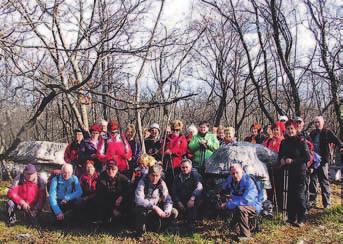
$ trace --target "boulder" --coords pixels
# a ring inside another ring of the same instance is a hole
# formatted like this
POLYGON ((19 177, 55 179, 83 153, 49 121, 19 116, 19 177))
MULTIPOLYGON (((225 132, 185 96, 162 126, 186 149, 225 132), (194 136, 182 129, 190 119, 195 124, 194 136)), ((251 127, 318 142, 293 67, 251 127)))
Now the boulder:
POLYGON ((215 152, 212 155, 208 160, 205 165, 205 173, 215 175, 221 175, 226 176, 230 174, 230 168, 231 164, 237 163, 241 164, 246 173, 254 175, 263 180, 265 189, 271 189, 271 184, 270 179, 268 171, 268 166, 277 164, 277 153, 270 150, 262 145, 257 144, 253 144, 246 142, 239 142, 232 145, 221 147, 215 152))
POLYGON ((25 164, 29 162, 36 164, 48 164, 57 166, 65 163, 64 158, 64 152, 67 146, 67 143, 60 143, 44 141, 24 141, 19 144, 15 150, 10 153, 9 158, 11 160, 15 163, 21 163, 25 164))

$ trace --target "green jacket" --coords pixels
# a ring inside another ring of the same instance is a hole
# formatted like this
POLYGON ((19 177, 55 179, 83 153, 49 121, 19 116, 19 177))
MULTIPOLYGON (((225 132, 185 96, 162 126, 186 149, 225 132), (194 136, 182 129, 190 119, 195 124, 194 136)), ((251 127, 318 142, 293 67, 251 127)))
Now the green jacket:
POLYGON ((205 163, 208 159, 213 153, 215 151, 219 148, 219 142, 217 138, 214 134, 207 132, 204 137, 199 133, 193 137, 188 146, 190 151, 193 155, 193 166, 198 167, 202 167, 204 163, 204 162, 201 162, 201 150, 199 141, 204 138, 207 142, 207 148, 205 152, 205 161, 205 163))

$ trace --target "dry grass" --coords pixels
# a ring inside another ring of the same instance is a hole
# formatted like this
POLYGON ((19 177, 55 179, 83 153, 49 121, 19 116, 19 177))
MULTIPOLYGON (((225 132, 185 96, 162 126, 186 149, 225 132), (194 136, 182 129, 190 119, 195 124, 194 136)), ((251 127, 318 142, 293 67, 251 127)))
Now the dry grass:
MULTIPOLYGON (((91 225, 58 227, 52 226, 49 218, 45 218, 44 222, 40 228, 33 228, 26 226, 22 219, 15 227, 7 227, 5 223, 5 207, 6 194, 8 182, 0 182, 0 205, 1 209, 0 218, 0 243, 102 243, 100 244, 108 243, 226 243, 231 242, 232 236, 228 231, 223 221, 217 220, 205 220, 198 224, 196 233, 189 235, 182 234, 178 235, 164 233, 160 234, 154 233, 147 233, 140 238, 136 238, 132 237, 133 232, 129 229, 110 228, 101 230, 91 225)), ((314 209, 310 211, 306 225, 301 229, 282 224, 279 220, 263 220, 263 230, 255 235, 248 243, 343 243, 343 211, 341 195, 341 185, 332 183, 333 201, 334 208, 326 211, 322 209, 314 209)))

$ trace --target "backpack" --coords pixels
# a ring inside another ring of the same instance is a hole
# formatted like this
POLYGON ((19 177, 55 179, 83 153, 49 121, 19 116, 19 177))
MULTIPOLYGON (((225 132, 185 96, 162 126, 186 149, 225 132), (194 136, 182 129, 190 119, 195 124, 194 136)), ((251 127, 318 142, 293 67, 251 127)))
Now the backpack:
MULTIPOLYGON (((52 173, 49 177, 47 183, 47 189, 49 193, 50 189, 51 182, 54 177, 58 177, 57 180, 60 180, 60 176, 61 178, 62 176, 61 172, 60 174, 52 173)), ((72 186, 72 192, 75 192, 76 190, 76 184, 74 180, 73 180, 71 184, 72 186)), ((59 184, 57 184, 56 192, 60 191, 59 190, 59 184)))
POLYGON ((306 144, 310 155, 310 159, 307 163, 307 168, 309 168, 313 165, 314 159, 314 146, 312 142, 308 140, 304 137, 301 137, 301 141, 306 144))

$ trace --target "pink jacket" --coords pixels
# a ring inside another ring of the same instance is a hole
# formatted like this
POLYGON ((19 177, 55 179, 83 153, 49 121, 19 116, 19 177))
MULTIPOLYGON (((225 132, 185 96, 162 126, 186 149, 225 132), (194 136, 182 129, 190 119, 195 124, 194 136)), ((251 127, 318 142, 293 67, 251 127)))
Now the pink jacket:
POLYGON ((45 200, 46 200, 46 192, 45 187, 39 185, 41 184, 37 183, 31 182, 25 180, 21 180, 24 182, 19 182, 22 181, 16 178, 12 186, 8 192, 8 198, 15 202, 16 204, 20 205, 22 200, 23 200, 29 204, 31 208, 37 209, 39 210, 43 208, 45 200))
POLYGON ((104 164, 109 160, 113 159, 117 162, 119 171, 122 172, 128 169, 128 160, 131 159, 132 155, 132 151, 130 146, 125 136, 114 135, 111 135, 111 138, 107 140, 107 144, 106 151, 105 153, 105 140, 101 138, 98 144, 97 155, 97 159, 104 164))

